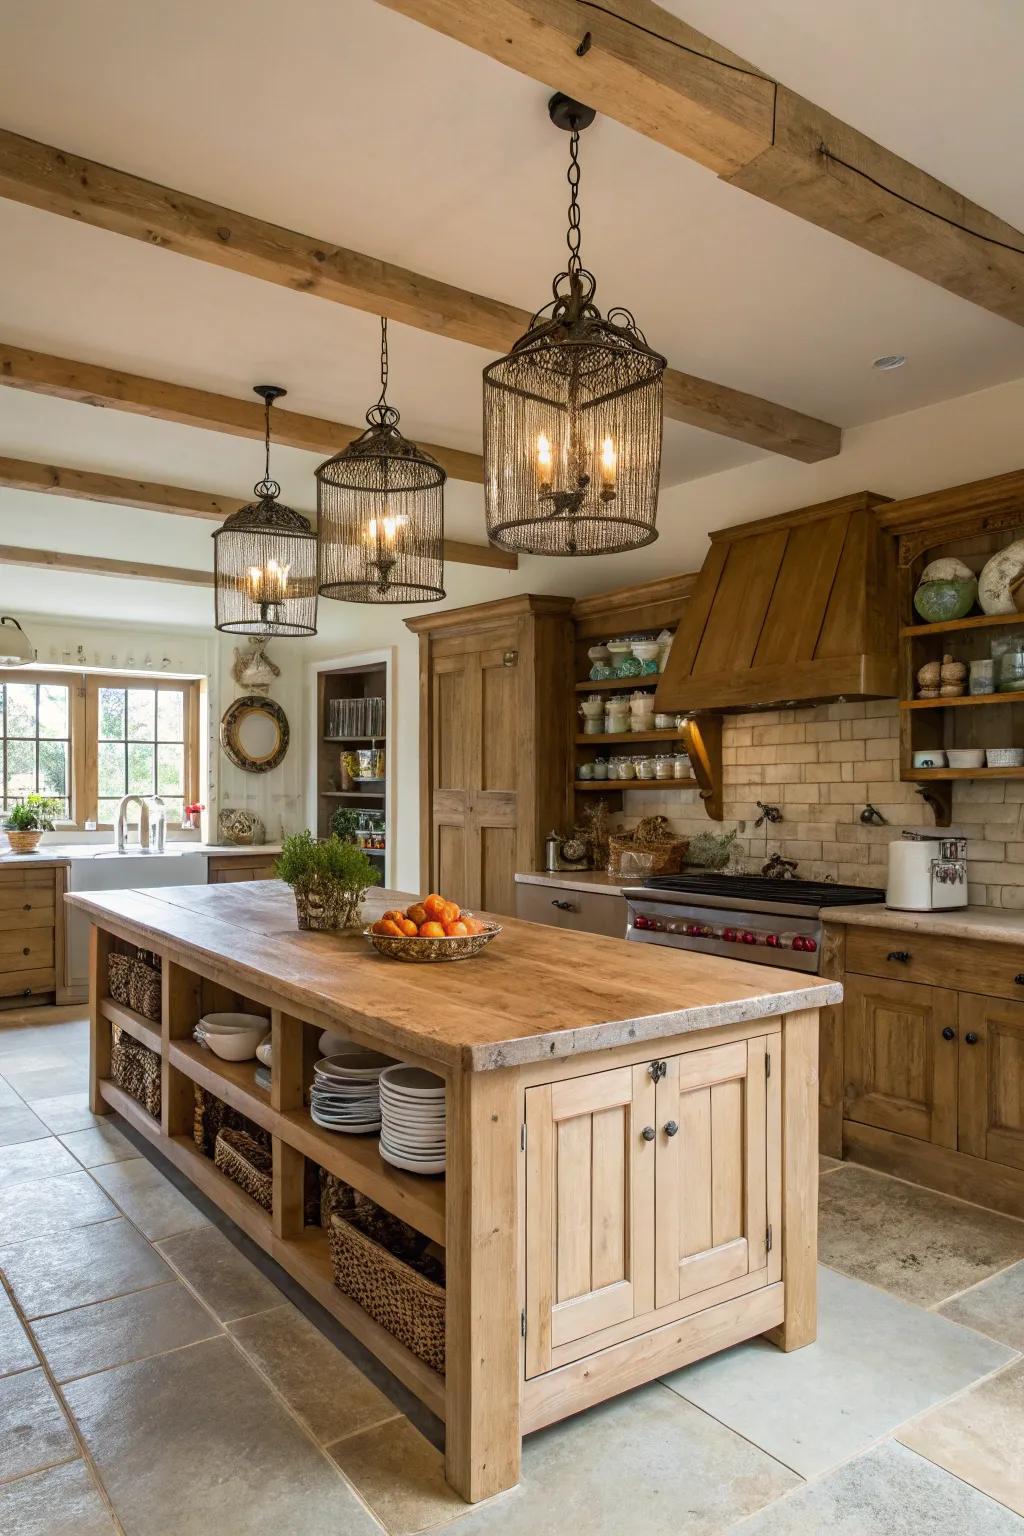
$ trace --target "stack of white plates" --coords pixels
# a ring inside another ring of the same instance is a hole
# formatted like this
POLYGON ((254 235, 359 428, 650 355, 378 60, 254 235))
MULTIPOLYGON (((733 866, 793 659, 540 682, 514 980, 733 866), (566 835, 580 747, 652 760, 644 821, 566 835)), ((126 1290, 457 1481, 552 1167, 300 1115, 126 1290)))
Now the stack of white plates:
POLYGON ((445 1084, 441 1078, 421 1068, 404 1065, 392 1065, 380 1074, 379 1090, 382 1125, 380 1144, 381 1156, 392 1165, 415 1173, 436 1174, 444 1172, 446 1123, 445 1084))
POLYGON ((371 1051, 351 1047, 346 1053, 323 1058, 315 1064, 310 1099, 310 1111, 313 1121, 323 1128, 361 1135, 381 1128, 379 1079, 383 1069, 393 1064, 393 1058, 371 1051))

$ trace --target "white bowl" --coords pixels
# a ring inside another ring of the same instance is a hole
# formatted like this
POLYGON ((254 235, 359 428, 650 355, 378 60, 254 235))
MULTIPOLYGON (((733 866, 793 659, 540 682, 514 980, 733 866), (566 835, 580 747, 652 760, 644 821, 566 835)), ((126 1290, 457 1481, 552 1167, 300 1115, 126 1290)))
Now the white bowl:
POLYGON ((240 1062, 255 1058, 257 1047, 264 1036, 258 1031, 243 1032, 235 1031, 228 1034, 211 1034, 206 1037, 206 1042, 210 1050, 220 1058, 234 1062, 240 1062))
POLYGON ((212 1013, 201 1018, 199 1022, 200 1026, 207 1034, 228 1033, 238 1031, 252 1031, 258 1029, 263 1034, 268 1033, 270 1021, 265 1016, 238 1012, 212 1013))
POLYGON ((258 1060, 265 1066, 269 1068, 272 1066, 272 1044, 269 1038, 262 1041, 256 1048, 256 1055, 258 1060))
POLYGON ((967 769, 983 767, 985 760, 985 749, 981 748, 971 749, 946 749, 947 765, 951 768, 967 769))
POLYGON ((926 749, 913 752, 913 762, 914 768, 938 768, 946 766, 946 751, 942 749, 926 749))
POLYGON ((989 767, 1019 767, 1024 766, 1024 748, 991 748, 986 750, 986 762, 989 767))

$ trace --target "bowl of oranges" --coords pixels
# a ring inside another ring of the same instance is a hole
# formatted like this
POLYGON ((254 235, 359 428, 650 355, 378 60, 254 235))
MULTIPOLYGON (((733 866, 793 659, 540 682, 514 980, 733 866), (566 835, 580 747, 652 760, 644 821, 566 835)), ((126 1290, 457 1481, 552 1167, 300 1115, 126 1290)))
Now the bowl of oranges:
POLYGON ((364 931, 364 935, 378 953, 388 957, 415 963, 429 963, 467 959, 477 955, 501 930, 500 925, 483 921, 440 894, 432 894, 403 910, 390 909, 364 931))

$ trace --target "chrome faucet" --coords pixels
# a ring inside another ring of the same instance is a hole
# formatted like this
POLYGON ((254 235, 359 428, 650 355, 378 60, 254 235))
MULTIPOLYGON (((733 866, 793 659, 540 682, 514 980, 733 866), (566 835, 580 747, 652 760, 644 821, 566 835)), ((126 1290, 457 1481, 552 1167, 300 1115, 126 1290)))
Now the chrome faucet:
POLYGON ((134 802, 140 807, 139 830, 139 852, 163 852, 165 847, 166 812, 163 799, 159 796, 144 798, 136 793, 123 796, 118 807, 116 822, 116 844, 118 853, 126 853, 127 821, 127 807, 134 802), (150 805, 156 807, 155 828, 151 820, 150 805), (154 830, 157 843, 154 848, 154 830))

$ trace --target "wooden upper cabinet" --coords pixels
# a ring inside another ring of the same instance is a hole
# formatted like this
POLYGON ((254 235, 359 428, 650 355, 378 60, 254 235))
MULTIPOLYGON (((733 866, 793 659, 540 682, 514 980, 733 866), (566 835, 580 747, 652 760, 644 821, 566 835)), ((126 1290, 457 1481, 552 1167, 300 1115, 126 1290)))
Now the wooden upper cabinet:
POLYGON ((960 1047, 959 1052, 959 1151, 1024 1170, 1024 1002, 1010 1002, 962 993, 959 998, 960 1047))
POLYGON ((945 988, 847 973, 845 985, 845 1118, 950 1148, 957 1147, 958 995, 945 988))
POLYGON ((421 616, 406 623, 420 638, 421 776, 421 888, 442 890, 463 905, 500 914, 515 913, 515 871, 540 868, 546 832, 567 823, 573 721, 565 708, 565 690, 572 673, 572 600, 525 595, 497 602, 421 616))

